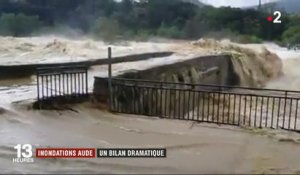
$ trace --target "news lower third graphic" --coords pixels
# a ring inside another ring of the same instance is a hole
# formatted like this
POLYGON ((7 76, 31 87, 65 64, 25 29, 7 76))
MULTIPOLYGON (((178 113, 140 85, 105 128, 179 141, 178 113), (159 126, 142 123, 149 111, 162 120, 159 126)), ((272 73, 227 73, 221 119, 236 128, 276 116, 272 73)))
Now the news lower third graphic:
POLYGON ((83 159, 100 158, 167 158, 167 150, 164 148, 37 148, 33 149, 33 146, 30 144, 19 144, 14 147, 16 151, 16 157, 13 158, 13 163, 33 163, 35 159, 64 158, 79 158, 83 159), (35 158, 34 155, 34 150, 35 150, 35 158))
POLYGON ((36 148, 36 158, 95 158, 96 153, 95 155, 96 149, 94 148, 36 148))
POLYGON ((17 153, 17 157, 15 158, 13 158, 13 162, 16 163, 33 163, 34 161, 33 156, 32 145, 28 144, 22 144, 24 145, 19 144, 15 146, 14 149, 16 149, 17 153))
POLYGON ((100 158, 165 158, 166 156, 166 149, 97 149, 97 157, 100 158))

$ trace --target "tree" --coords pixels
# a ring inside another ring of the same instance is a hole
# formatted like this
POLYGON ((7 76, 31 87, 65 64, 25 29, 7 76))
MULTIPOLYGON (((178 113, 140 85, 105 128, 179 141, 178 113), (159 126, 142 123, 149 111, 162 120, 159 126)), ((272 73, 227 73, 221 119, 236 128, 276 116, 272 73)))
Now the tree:
POLYGON ((92 28, 92 33, 94 37, 102 39, 107 42, 113 42, 117 40, 121 33, 121 29, 118 21, 114 19, 102 17, 98 19, 97 20, 92 28))
POLYGON ((41 25, 38 16, 27 16, 23 14, 16 14, 18 15, 12 14, 2 14, 2 16, 0 18, 0 32, 2 35, 17 36, 24 36, 30 34, 35 31, 38 30, 41 25))
POLYGON ((157 34, 160 36, 168 38, 172 38, 177 39, 182 38, 183 34, 176 26, 168 26, 164 23, 162 23, 162 24, 158 30, 157 29, 157 34))
POLYGON ((198 39, 206 34, 209 30, 209 28, 207 24, 203 21, 197 21, 196 19, 192 19, 187 21, 184 30, 184 36, 189 39, 198 39))
POLYGON ((291 27, 283 33, 282 38, 285 44, 291 46, 295 45, 300 44, 300 25, 296 26, 291 27))
POLYGON ((133 0, 122 0, 119 5, 119 8, 122 13, 127 14, 125 13, 130 13, 133 9, 133 0))

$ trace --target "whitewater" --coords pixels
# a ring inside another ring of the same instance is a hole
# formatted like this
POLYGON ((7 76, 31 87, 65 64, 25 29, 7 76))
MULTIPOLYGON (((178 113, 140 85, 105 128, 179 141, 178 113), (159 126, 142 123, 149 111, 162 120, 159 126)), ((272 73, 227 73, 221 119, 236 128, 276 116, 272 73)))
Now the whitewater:
MULTIPOLYGON (((300 139, 299 134, 281 131, 251 130, 230 127, 160 119, 128 115, 112 114, 104 110, 99 110, 89 103, 73 106, 74 110, 64 111, 36 111, 31 108, 31 103, 36 99, 36 81, 34 76, 24 78, 0 80, 0 169, 2 173, 158 173, 254 173, 300 173, 299 143, 300 139), (15 145, 30 143, 35 147, 83 147, 116 148, 136 147, 155 148, 160 147, 167 148, 168 154, 166 159, 46 159, 36 159, 34 164, 18 164, 11 162, 16 155, 15 145)), ((173 56, 157 59, 153 59, 131 63, 121 63, 113 65, 113 74, 115 75, 131 69, 143 69, 161 64, 170 64, 176 60, 181 60, 199 55, 205 55, 214 54, 215 52, 208 53, 204 50, 186 46, 191 44, 183 41, 155 42, 126 42, 108 45, 102 42, 86 38, 75 40, 53 36, 44 36, 42 37, 20 38, 4 37, 0 38, 0 65, 9 65, 39 63, 46 63, 69 62, 106 58, 108 46, 112 47, 114 56, 121 56, 148 52, 169 51, 178 51, 173 56)), ((267 83, 266 87, 293 90, 300 90, 300 52, 287 50, 272 43, 267 43, 260 45, 255 44, 241 45, 245 47, 260 50, 262 45, 276 54, 283 60, 283 75, 267 83)), ((89 72, 89 91, 92 92, 94 76, 107 76, 107 66, 93 66, 89 72)))

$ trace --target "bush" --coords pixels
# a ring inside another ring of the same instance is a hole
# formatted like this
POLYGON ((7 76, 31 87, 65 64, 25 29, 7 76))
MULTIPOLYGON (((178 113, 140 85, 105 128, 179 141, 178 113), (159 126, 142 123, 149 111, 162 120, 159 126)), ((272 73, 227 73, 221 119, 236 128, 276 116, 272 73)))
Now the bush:
POLYGON ((40 29, 33 33, 35 35, 42 35, 46 34, 51 35, 65 36, 70 37, 76 37, 81 36, 83 35, 83 31, 79 30, 81 29, 72 28, 66 25, 60 24, 56 24, 53 26, 44 26, 40 28, 40 29))
POLYGON ((190 20, 188 20, 185 25, 184 30, 184 37, 191 39, 198 39, 202 37, 210 31, 209 26, 203 21, 198 20, 194 19, 190 20))
POLYGON ((283 33, 282 38, 283 41, 286 46, 293 47, 295 45, 296 45, 300 44, 300 26, 293 26, 295 27, 291 27, 283 33))
POLYGON ((300 33, 297 33, 287 41, 286 45, 289 49, 293 49, 297 50, 295 49, 299 50, 300 48, 300 33))
POLYGON ((23 14, 2 14, 0 18, 0 33, 1 35, 10 36, 23 36, 31 34, 40 28, 41 24, 39 20, 38 16, 27 16, 23 14))
POLYGON ((217 31, 213 31, 206 34, 205 35, 206 38, 212 38, 220 40, 221 39, 227 39, 234 40, 234 39, 237 35, 237 34, 233 32, 229 29, 224 29, 226 30, 217 31))
POLYGON ((91 31, 92 35, 96 38, 102 39, 103 41, 108 42, 114 42, 119 39, 121 34, 121 30, 120 25, 118 21, 114 19, 104 18, 99 18, 99 20, 98 18, 93 26, 92 25, 91 31))
POLYGON ((139 30, 135 36, 136 37, 134 37, 136 41, 146 41, 150 39, 152 36, 153 38, 153 36, 150 31, 146 30, 139 30))
POLYGON ((258 37, 254 35, 241 35, 239 36, 235 39, 233 41, 240 43, 245 43, 243 44, 250 43, 261 43, 264 41, 258 37))
POLYGON ((157 31, 157 35, 163 37, 177 39, 182 38, 184 34, 183 33, 183 32, 179 30, 176 26, 166 26, 163 22, 162 24, 158 30, 157 31))

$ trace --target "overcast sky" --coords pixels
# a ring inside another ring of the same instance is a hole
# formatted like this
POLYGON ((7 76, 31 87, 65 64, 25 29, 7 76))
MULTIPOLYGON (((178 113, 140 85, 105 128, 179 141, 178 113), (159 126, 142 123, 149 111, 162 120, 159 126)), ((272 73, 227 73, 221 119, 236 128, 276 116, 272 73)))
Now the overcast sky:
MULTIPOLYGON (((217 7, 224 6, 240 7, 244 7, 258 5, 259 1, 260 0, 200 0, 200 1, 213 5, 217 7)), ((262 3, 266 3, 274 1, 277 1, 275 0, 262 0, 262 3)))

